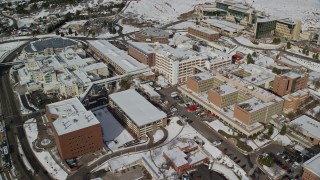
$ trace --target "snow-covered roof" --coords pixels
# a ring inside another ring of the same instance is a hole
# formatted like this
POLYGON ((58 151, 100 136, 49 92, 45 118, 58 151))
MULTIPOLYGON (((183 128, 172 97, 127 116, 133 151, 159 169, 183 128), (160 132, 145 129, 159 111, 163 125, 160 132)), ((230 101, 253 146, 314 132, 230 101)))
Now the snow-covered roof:
POLYGON ((34 52, 42 51, 47 48, 52 48, 54 49, 59 48, 63 48, 71 46, 74 46, 79 44, 79 42, 70 39, 64 38, 50 38, 46 39, 41 39, 37 41, 32 42, 23 49, 27 52, 33 53, 34 52))
POLYGON ((190 77, 193 79, 198 80, 196 81, 207 80, 213 78, 213 76, 210 72, 206 71, 206 72, 199 73, 192 76, 190 77))
POLYGON ((238 29, 244 29, 245 27, 241 25, 236 24, 228 21, 215 19, 205 19, 207 20, 203 20, 203 22, 207 23, 224 30, 230 32, 237 32, 238 29))
POLYGON ((268 106, 266 105, 270 103, 264 103, 258 99, 256 98, 252 98, 250 99, 249 99, 245 101, 240 104, 239 103, 239 107, 240 107, 248 112, 253 112, 264 108, 268 106))
POLYGON ((303 166, 309 170, 310 171, 317 175, 319 178, 320 176, 320 153, 316 155, 304 163, 303 166))
POLYGON ((87 111, 81 103, 78 98, 72 98, 62 101, 61 101, 47 105, 47 109, 49 113, 53 114, 58 115, 58 118, 52 123, 58 135, 62 135, 82 129, 95 125, 100 124, 100 123, 91 111, 87 111))
POLYGON ((227 84, 223 84, 223 85, 216 87, 215 87, 211 89, 218 93, 222 96, 230 94, 238 91, 234 86, 227 84))
POLYGON ((158 109, 148 101, 141 95, 136 91, 132 89, 128 89, 130 90, 127 90, 111 94, 110 99, 125 113, 129 116, 132 121, 133 121, 140 127, 147 124, 160 120, 167 117, 166 113, 158 109))
POLYGON ((90 71, 104 68, 108 68, 107 65, 101 62, 92 64, 89 65, 84 67, 84 69, 86 72, 90 71))
POLYGON ((202 152, 200 151, 194 151, 196 152, 192 152, 187 159, 187 160, 190 165, 193 165, 201 161, 202 161, 208 157, 202 152))
POLYGON ((315 138, 320 139, 320 133, 319 135, 320 129, 320 122, 317 121, 305 115, 304 115, 297 118, 292 121, 291 120, 291 124, 296 124, 300 126, 304 131, 311 135, 315 138))
POLYGON ((187 155, 177 147, 174 148, 169 150, 165 152, 164 152, 167 157, 175 164, 175 166, 179 167, 183 165, 188 164, 188 162, 185 158, 187 157, 187 155))
POLYGON ((122 68, 126 73, 139 70, 146 68, 147 67, 130 56, 128 55, 123 51, 112 45, 112 44, 105 40, 94 40, 92 41, 88 41, 88 43, 99 51, 106 57, 115 64, 122 68))
POLYGON ((193 25, 195 26, 191 26, 188 28, 192 28, 207 34, 218 34, 220 33, 212 29, 204 27, 197 25, 193 25))
POLYGON ((83 72, 78 70, 74 70, 76 71, 73 71, 74 75, 79 79, 82 84, 90 83, 92 81, 88 78, 87 74, 86 74, 83 72))
POLYGON ((173 47, 170 47, 170 46, 166 44, 154 43, 138 42, 128 42, 130 46, 131 45, 133 47, 146 54, 154 53, 157 51, 155 50, 162 49, 168 49, 173 47))

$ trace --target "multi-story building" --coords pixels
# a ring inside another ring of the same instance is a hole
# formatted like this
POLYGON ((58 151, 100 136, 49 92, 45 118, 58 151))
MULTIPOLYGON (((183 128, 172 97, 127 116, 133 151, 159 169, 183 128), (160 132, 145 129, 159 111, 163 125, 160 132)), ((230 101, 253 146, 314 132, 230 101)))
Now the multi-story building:
POLYGON ((187 78, 187 80, 186 85, 187 83, 187 88, 192 90, 193 92, 200 93, 208 91, 210 89, 215 85, 219 85, 220 84, 215 84, 215 82, 218 83, 221 81, 215 81, 214 77, 211 73, 206 71, 207 72, 198 73, 194 75, 187 78))
POLYGON ((111 108, 112 108, 114 113, 118 116, 120 122, 133 136, 138 137, 147 136, 147 133, 151 132, 155 132, 158 128, 163 127, 167 125, 167 114, 161 111, 154 106, 141 95, 136 91, 131 89, 129 90, 123 91, 111 94, 109 103, 111 108))
POLYGON ((200 22, 200 25, 206 27, 213 29, 217 31, 223 35, 229 36, 233 36, 232 37, 240 33, 244 30, 245 27, 241 25, 231 22, 223 20, 213 19, 207 19, 200 22))
POLYGON ((216 31, 205 27, 199 26, 190 26, 192 27, 188 27, 188 32, 187 36, 190 38, 195 39, 200 39, 208 41, 214 41, 218 40, 220 36, 219 37, 219 32, 216 31))
POLYGON ((319 180, 320 178, 320 168, 319 170, 320 164, 320 153, 319 153, 307 161, 303 164, 303 171, 304 171, 302 176, 302 180, 319 180))
POLYGON ((221 108, 225 108, 226 107, 237 103, 238 95, 238 90, 234 87, 230 85, 226 84, 223 84, 223 85, 212 87, 208 92, 208 101, 221 108))
POLYGON ((284 102, 283 111, 286 113, 292 112, 296 112, 301 105, 306 101, 309 96, 308 90, 304 89, 305 90, 299 90, 293 93, 283 96, 284 102))
POLYGON ((298 40, 300 36, 300 33, 302 28, 301 21, 293 21, 289 19, 279 19, 276 24, 275 35, 278 36, 286 38, 290 40, 298 40))
POLYGON ((298 90, 307 88, 307 85, 309 76, 307 73, 303 74, 299 74, 294 72, 290 72, 282 75, 276 75, 273 84, 273 92, 280 96, 283 96, 292 93, 296 92, 298 90))
POLYGON ((170 84, 174 85, 176 84, 185 82, 189 76, 193 74, 193 70, 194 66, 205 67, 208 57, 202 54, 189 50, 182 49, 176 48, 177 49, 171 48, 170 49, 160 50, 157 52, 156 57, 156 63, 155 70, 161 74, 163 74, 170 84))
POLYGON ((135 33, 135 39, 141 42, 147 42, 151 43, 158 42, 162 44, 168 44, 169 42, 169 33, 164 30, 158 28, 150 27, 146 27, 148 28, 144 28, 140 29, 140 31, 135 33))
POLYGON ((65 160, 75 158, 89 153, 93 153, 103 149, 102 131, 100 123, 91 111, 87 111, 81 103, 78 98, 72 98, 66 100, 50 104, 46 106, 46 114, 47 116, 54 135, 56 145, 59 153, 62 159, 65 160))
POLYGON ((259 39, 260 38, 269 38, 273 36, 275 32, 277 20, 273 18, 266 17, 264 18, 257 19, 257 20, 254 27, 254 32, 255 38, 259 39))
POLYGON ((140 62, 151 67, 155 66, 156 62, 156 53, 157 49, 167 49, 171 48, 169 45, 163 44, 150 43, 136 42, 129 42, 129 45, 128 54, 140 62))
POLYGON ((88 41, 89 45, 89 50, 93 53, 95 57, 102 60, 108 64, 109 69, 113 71, 113 73, 118 74, 124 74, 137 71, 142 70, 146 68, 147 67, 130 56, 107 41, 105 40, 94 40, 92 41, 88 41))
POLYGON ((219 8, 217 8, 215 4, 200 4, 195 7, 196 15, 197 13, 198 18, 203 18, 218 17, 227 15, 227 11, 219 8))

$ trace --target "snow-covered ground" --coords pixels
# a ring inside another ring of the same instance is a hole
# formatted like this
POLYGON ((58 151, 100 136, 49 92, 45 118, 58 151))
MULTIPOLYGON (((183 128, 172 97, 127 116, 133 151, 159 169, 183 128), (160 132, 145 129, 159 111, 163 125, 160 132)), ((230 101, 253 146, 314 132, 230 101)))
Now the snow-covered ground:
POLYGON ((176 21, 178 17, 182 14, 193 10, 195 5, 207 2, 207 0, 141 0, 139 1, 132 1, 128 7, 124 12, 125 13, 138 15, 138 18, 148 20, 146 19, 157 20, 162 24, 167 24, 165 23, 176 21))
POLYGON ((309 27, 320 27, 320 14, 319 16, 320 8, 320 2, 319 0, 247 0, 245 1, 250 3, 250 4, 254 1, 253 6, 255 8, 258 10, 262 10, 266 12, 268 14, 282 18, 290 18, 300 20, 303 22, 303 28, 305 29, 309 27))
POLYGON ((27 170, 32 172, 33 174, 34 172, 34 170, 27 159, 25 154, 22 148, 21 144, 19 140, 19 138, 17 138, 18 147, 19 153, 25 166, 26 166, 27 170))
POLYGON ((122 25, 123 28, 122 33, 124 34, 133 32, 141 30, 138 28, 133 26, 127 25, 122 25))
MULTIPOLYGON (((66 179, 68 175, 56 162, 48 151, 44 151, 40 152, 33 151, 35 155, 42 165, 53 178, 56 179, 62 180, 66 179)), ((31 146, 29 147, 33 147, 33 142, 37 139, 38 133, 37 123, 32 123, 37 121, 34 119, 30 119, 26 121, 26 122, 23 126, 25 130, 29 145, 31 146)))
POLYGON ((16 48, 20 47, 21 45, 25 43, 25 41, 20 41, 16 42, 12 42, 8 43, 0 44, 0 61, 1 63, 3 59, 2 56, 4 56, 7 52, 11 52, 10 51, 15 49, 16 48))
POLYGON ((92 111, 100 122, 103 129, 103 140, 107 142, 106 143, 108 147, 104 147, 107 149, 105 150, 112 149, 110 150, 115 151, 119 150, 119 147, 123 145, 123 144, 132 140, 134 140, 134 138, 130 135, 128 131, 123 128, 116 118, 114 118, 112 114, 108 111, 106 107, 103 108, 98 110, 92 111), (119 142, 117 144, 113 141, 116 140, 119 142))
POLYGON ((222 130, 227 133, 231 135, 237 135, 237 133, 232 130, 232 129, 225 125, 220 121, 219 120, 215 120, 209 123, 209 122, 206 123, 216 131, 219 132, 217 131, 222 130))
POLYGON ((273 133, 271 136, 271 140, 272 138, 275 142, 276 141, 284 146, 286 146, 290 144, 291 142, 291 141, 286 135, 282 135, 280 134, 278 129, 276 128, 274 128, 273 133))
POLYGON ((254 44, 249 40, 251 39, 248 39, 242 36, 238 36, 240 37, 235 37, 236 42, 237 41, 241 44, 251 47, 255 48, 270 49, 277 49, 283 46, 283 44, 276 45, 272 44, 268 44, 260 43, 258 45, 254 44))
POLYGON ((168 86, 168 83, 166 79, 162 76, 158 76, 157 82, 156 83, 163 88, 164 88, 168 86))
POLYGON ((30 18, 20 18, 22 19, 18 19, 17 22, 18 28, 25 27, 23 26, 27 27, 30 27, 31 24, 35 22, 34 19, 30 18))
POLYGON ((154 142, 156 142, 162 139, 164 135, 163 131, 160 129, 158 129, 154 134, 153 136, 154 140, 154 142))
POLYGON ((253 150, 257 149, 258 147, 254 141, 250 140, 247 141, 247 146, 248 144, 251 148, 252 147, 253 150))
POLYGON ((185 21, 187 22, 182 22, 172 26, 168 27, 170 29, 174 29, 183 30, 181 29, 185 30, 189 28, 188 27, 196 25, 195 24, 195 22, 191 21, 185 21))
POLYGON ((269 175, 273 177, 275 179, 279 178, 278 177, 283 175, 286 174, 286 171, 284 170, 280 167, 276 165, 272 167, 270 167, 263 165, 263 169, 265 169, 269 175))
POLYGON ((320 64, 318 63, 306 60, 291 56, 286 56, 286 58, 287 58, 299 64, 300 64, 305 67, 314 71, 320 72, 320 64))

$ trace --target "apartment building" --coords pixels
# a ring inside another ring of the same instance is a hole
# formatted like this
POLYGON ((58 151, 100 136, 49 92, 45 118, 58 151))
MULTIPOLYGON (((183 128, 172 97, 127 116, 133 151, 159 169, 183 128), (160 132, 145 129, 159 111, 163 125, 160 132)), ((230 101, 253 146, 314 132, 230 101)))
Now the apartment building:
POLYGON ((158 42, 162 44, 168 44, 169 42, 169 33, 166 31, 158 28, 150 27, 146 27, 148 28, 144 28, 140 29, 140 31, 135 33, 135 39, 141 42, 147 42, 151 43, 158 42))
POLYGON ((174 48, 171 48, 163 50, 159 50, 156 55, 156 63, 155 70, 161 74, 163 74, 170 84, 173 85, 185 82, 190 75, 193 75, 193 68, 197 66, 201 67, 205 67, 208 57, 204 55, 190 50, 174 48))
POLYGON ((234 87, 230 85, 226 84, 223 84, 223 85, 212 87, 208 92, 208 101, 221 108, 224 108, 237 103, 238 95, 238 90, 234 87))
POLYGON ((145 69, 146 67, 145 65, 139 62, 130 56, 125 52, 119 49, 106 40, 94 40, 92 41, 88 41, 89 46, 89 50, 93 53, 96 58, 100 59, 105 62, 108 66, 109 70, 113 71, 113 73, 118 74, 124 74, 134 72, 145 69))
POLYGON ((114 112, 118 117, 119 122, 135 137, 139 138, 140 137, 147 136, 147 133, 151 132, 155 132, 158 128, 163 127, 167 125, 167 114, 161 111, 154 106, 141 95, 136 91, 131 89, 129 90, 123 91, 111 94, 109 97, 110 99, 109 103, 114 112))
POLYGON ((293 93, 301 89, 303 89, 307 88, 307 86, 309 75, 306 73, 304 74, 292 72, 287 73, 282 75, 276 75, 273 84, 273 92, 280 96, 283 96, 288 94, 293 93))
POLYGON ((304 90, 299 90, 293 93, 283 96, 284 102, 283 111, 286 113, 292 112, 296 112, 301 105, 306 101, 309 96, 309 93, 307 89, 302 89, 304 90))
POLYGON ((207 19, 200 22, 200 24, 201 26, 209 28, 217 31, 223 35, 230 36, 232 37, 235 36, 243 31, 245 28, 244 26, 231 22, 223 20, 215 19, 207 19))
POLYGON ((275 31, 275 35, 278 36, 286 38, 289 40, 298 40, 300 36, 300 33, 302 29, 301 21, 293 21, 289 19, 281 19, 277 20, 275 31))
POLYGON ((320 178, 320 168, 319 170, 320 164, 320 153, 319 153, 307 161, 303 164, 303 171, 304 171, 302 176, 302 180, 319 180, 320 178))
POLYGON ((220 38, 219 34, 220 33, 216 31, 205 27, 195 25, 195 26, 188 27, 188 32, 187 36, 192 39, 199 39, 209 41, 215 41, 219 39, 220 38))
POLYGON ((66 100, 50 104, 46 106, 46 115, 48 119, 54 135, 55 141, 58 151, 60 155, 63 160, 71 159, 85 155, 89 153, 93 153, 103 149, 102 131, 100 123, 91 111, 87 111, 81 103, 78 98, 72 98, 66 100))

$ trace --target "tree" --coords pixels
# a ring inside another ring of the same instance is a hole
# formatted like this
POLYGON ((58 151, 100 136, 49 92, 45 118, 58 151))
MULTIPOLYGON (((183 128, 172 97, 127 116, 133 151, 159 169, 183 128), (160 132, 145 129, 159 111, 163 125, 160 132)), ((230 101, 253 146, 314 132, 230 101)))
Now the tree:
POLYGON ((309 56, 309 50, 306 50, 305 54, 308 56, 309 56))
POLYGON ((287 49, 291 49, 291 44, 289 40, 287 43, 287 49))
POLYGON ((250 53, 249 55, 248 53, 247 58, 247 64, 254 64, 254 61, 250 53))
POLYGON ((58 29, 55 31, 56 35, 60 35, 60 31, 58 29))
POLYGON ((130 83, 126 80, 122 80, 122 82, 121 80, 119 84, 121 88, 121 90, 125 90, 130 88, 130 83))
POLYGON ((92 33, 92 37, 94 37, 96 33, 93 31, 92 33))
POLYGON ((280 135, 285 135, 287 130, 286 126, 285 125, 281 128, 280 132, 280 135))
POLYGON ((75 36, 77 36, 78 35, 76 31, 75 32, 75 36))
POLYGON ((253 52, 252 56, 255 57, 257 57, 257 53, 255 52, 253 52))
POLYGON ((319 54, 317 54, 319 53, 315 54, 315 59, 319 60, 319 54))
POLYGON ((64 37, 64 33, 62 32, 60 33, 61 37, 64 37))
POLYGON ((70 29, 69 27, 68 32, 70 35, 73 34, 71 27, 70 29))

